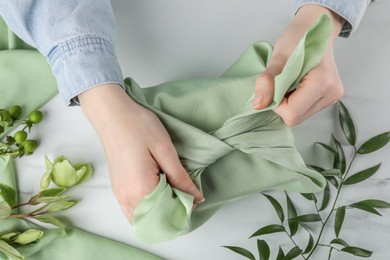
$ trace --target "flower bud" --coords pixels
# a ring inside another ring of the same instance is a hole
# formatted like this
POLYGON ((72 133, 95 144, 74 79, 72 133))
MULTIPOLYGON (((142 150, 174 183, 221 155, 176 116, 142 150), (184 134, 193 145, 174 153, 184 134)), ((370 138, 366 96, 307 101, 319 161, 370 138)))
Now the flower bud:
POLYGON ((31 243, 41 238, 43 234, 43 231, 35 229, 29 229, 19 235, 13 242, 16 243, 24 245, 27 244, 31 243))
POLYGON ((17 143, 21 143, 27 139, 27 134, 26 132, 22 130, 23 131, 19 131, 14 134, 14 138, 17 143))
POLYGON ((58 157, 52 164, 46 157, 46 166, 47 170, 41 182, 41 188, 45 189, 48 185, 48 181, 52 180, 51 181, 60 187, 68 188, 74 186, 83 182, 87 180, 91 177, 92 173, 92 168, 90 164, 78 164, 72 165, 69 160, 64 157, 58 157))
POLYGON ((18 117, 20 116, 22 112, 22 108, 21 107, 17 105, 14 105, 12 106, 8 109, 10 116, 14 119, 20 118, 18 117))
POLYGON ((42 121, 43 115, 41 111, 36 110, 36 111, 31 112, 29 115, 29 121, 34 124, 36 124, 42 121))
POLYGON ((10 125, 11 123, 12 125, 13 119, 11 117, 11 116, 8 110, 2 109, 0 109, 0 124, 2 127, 6 127, 10 125))
POLYGON ((31 139, 27 140, 26 140, 22 142, 22 145, 24 154, 29 155, 31 155, 35 150, 38 146, 38 145, 37 141, 33 140, 29 140, 31 139))

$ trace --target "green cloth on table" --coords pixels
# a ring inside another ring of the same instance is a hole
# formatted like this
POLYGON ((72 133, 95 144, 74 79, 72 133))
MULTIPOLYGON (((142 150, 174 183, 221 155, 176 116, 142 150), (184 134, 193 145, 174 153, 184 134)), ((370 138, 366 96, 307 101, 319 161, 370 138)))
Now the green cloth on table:
MULTIPOLYGON (((41 54, 15 36, 8 28, 0 17, 0 109, 16 104, 23 106, 23 113, 22 118, 28 117, 28 113, 40 107, 53 97, 57 93, 57 89, 55 79, 52 74, 50 68, 41 54)), ((74 228, 67 228, 67 235, 58 229, 44 230, 44 234, 38 243, 34 244, 16 247, 17 249, 26 259, 37 260, 53 259, 60 260, 78 259, 83 260, 131 259, 148 260, 157 260, 161 258, 150 254, 139 249, 74 228)), ((16 181, 14 169, 12 161, 9 157, 5 157, 5 160, 0 159, 0 183, 4 183, 16 189, 16 181)), ((22 231, 29 228, 40 228, 39 226, 27 221, 16 219, 0 221, 0 234, 17 230, 22 231)), ((7 257, 0 252, 0 259, 7 259, 7 257)), ((23 120, 21 119, 14 124, 16 126, 23 120)), ((0 137, 0 139, 7 134, 3 133, 0 137)), ((37 179, 37 185, 39 185, 39 179, 37 179)))
POLYGON ((191 215, 193 197, 170 186, 167 182, 164 174, 161 174, 160 182, 155 190, 144 198, 137 206, 134 212, 133 229, 140 240, 151 243, 169 240, 194 229, 205 223, 224 203, 258 192, 271 189, 281 189, 304 193, 317 192, 324 188, 325 180, 321 174, 307 167, 295 147, 291 130, 272 109, 277 107, 286 93, 294 89, 306 73, 319 63, 326 47, 331 30, 331 23, 328 16, 323 15, 308 31, 298 44, 281 73, 275 79, 275 91, 273 102, 263 110, 254 110, 252 104, 256 77, 265 70, 272 53, 272 47, 264 42, 254 43, 220 78, 214 79, 181 81, 165 83, 154 87, 141 89, 132 79, 125 79, 127 93, 137 102, 157 115, 168 131, 183 165, 193 180, 201 189, 206 201, 198 205, 191 215))
MULTIPOLYGON (((324 15, 308 31, 294 51, 281 74, 275 78, 275 92, 273 102, 265 109, 258 111, 253 109, 252 103, 256 77, 266 68, 272 53, 272 47, 264 42, 254 43, 220 78, 211 79, 169 82, 154 87, 141 89, 132 79, 125 79, 127 94, 137 102, 157 115, 167 129, 176 148, 182 163, 196 184, 201 188, 206 200, 191 213, 193 198, 189 195, 171 187, 162 172, 160 182, 154 191, 146 196, 135 209, 133 229, 140 240, 151 243, 169 240, 195 229, 204 223, 225 203, 262 191, 272 189, 281 189, 300 192, 315 192, 324 188, 325 180, 320 174, 306 167, 304 162, 295 147, 292 132, 271 109, 277 107, 286 93, 295 89, 303 76, 320 62, 331 31, 331 23, 328 16, 324 15)), ((40 72, 47 80, 46 88, 39 93, 32 91, 31 97, 37 98, 53 90, 49 68, 45 65, 40 72)), ((15 53, 10 60, 25 59, 21 54, 15 53)), ((12 101, 18 100, 21 91, 9 92, 14 94, 12 101)), ((18 85, 26 86, 26 79, 22 79, 23 83, 18 85)), ((37 61, 42 60, 35 51, 37 61)), ((21 66, 25 63, 19 60, 21 66)))

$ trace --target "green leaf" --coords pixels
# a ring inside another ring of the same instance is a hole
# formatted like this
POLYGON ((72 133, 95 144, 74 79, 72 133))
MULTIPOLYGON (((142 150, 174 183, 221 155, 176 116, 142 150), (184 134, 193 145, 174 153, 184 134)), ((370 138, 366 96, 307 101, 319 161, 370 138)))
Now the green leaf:
POLYGON ((316 142, 314 143, 319 145, 328 151, 332 153, 333 156, 334 154, 335 156, 336 152, 333 148, 328 145, 324 143, 318 142, 316 142))
POLYGON ((341 207, 340 207, 337 209, 335 218, 334 225, 335 234, 338 239, 339 235, 339 234, 345 218, 345 206, 341 207))
POLYGON ((277 224, 272 224, 261 228, 251 235, 250 238, 257 236, 274 233, 280 232, 284 232, 285 230, 284 226, 277 224))
POLYGON ((41 238, 43 235, 43 231, 35 229, 28 229, 19 235, 13 242, 16 243, 24 245, 27 244, 34 242, 41 238))
POLYGON ((249 259, 254 260, 255 260, 255 258, 253 254, 249 251, 243 248, 234 246, 222 246, 224 247, 231 250, 236 253, 241 255, 249 259))
POLYGON ((300 193, 302 196, 308 200, 317 202, 317 200, 316 196, 312 193, 300 193))
POLYGON ((6 219, 7 218, 11 215, 12 211, 11 207, 4 201, 1 201, 0 204, 0 220, 6 219))
POLYGON ((80 179, 78 179, 77 184, 80 184, 90 179, 92 175, 93 171, 92 166, 90 163, 79 163, 81 164, 76 164, 73 166, 77 169, 75 170, 81 170, 79 169, 85 168, 85 170, 82 175, 80 179))
POLYGON ((372 167, 359 172, 349 177, 345 180, 343 184, 347 185, 356 184, 361 182, 369 178, 377 172, 381 165, 381 163, 378 164, 372 167))
POLYGON ((341 175, 341 173, 339 169, 331 169, 323 171, 322 170, 321 174, 326 177, 337 176, 341 175))
POLYGON ((283 260, 285 256, 285 255, 282 248, 279 246, 278 254, 277 255, 276 260, 283 260))
POLYGON ((302 252, 302 250, 297 246, 293 248, 286 254, 286 256, 282 259, 285 260, 290 260, 295 258, 301 254, 302 252))
POLYGON ((262 240, 257 240, 257 246, 259 254, 259 256, 260 260, 269 260, 270 254, 270 249, 266 241, 262 240))
POLYGON ((386 132, 381 134, 380 134, 370 139, 364 143, 363 144, 357 151, 358 154, 366 154, 371 153, 380 149, 386 145, 390 140, 390 132, 386 132))
POLYGON ((353 208, 359 209, 367 212, 381 216, 382 216, 376 209, 372 207, 365 204, 362 204, 358 202, 359 203, 354 203, 350 205, 349 206, 353 208))
POLYGON ((329 182, 330 183, 337 189, 338 189, 339 185, 339 184, 336 178, 334 177, 325 177, 329 182))
POLYGON ((1 235, 0 239, 6 241, 8 243, 13 241, 19 236, 20 232, 11 232, 9 233, 8 233, 1 235))
MULTIPOLYGON (((297 212, 295 207, 287 193, 285 193, 286 195, 287 207, 288 219, 289 219, 293 218, 297 216, 297 212)), ((298 229, 298 222, 293 222, 289 220, 288 223, 290 231, 290 235, 293 236, 295 235, 298 229)))
POLYGON ((290 219, 288 220, 295 222, 317 222, 322 220, 322 218, 317 214, 306 214, 304 215, 298 216, 290 219))
POLYGON ((339 141, 332 135, 332 137, 336 147, 336 153, 334 157, 334 159, 333 168, 338 169, 339 169, 342 174, 344 174, 346 169, 346 161, 344 152, 342 147, 339 141))
POLYGON ((356 256, 365 257, 369 257, 371 256, 373 252, 368 250, 357 247, 348 246, 341 249, 342 252, 344 252, 352 254, 356 256))
POLYGON ((0 195, 4 200, 11 208, 15 206, 16 204, 16 190, 11 187, 5 184, 1 183, 0 184, 0 195))
POLYGON ((285 218, 283 209, 279 202, 271 196, 266 194, 263 194, 271 203, 275 210, 282 224, 285 218))
POLYGON ((325 170, 326 169, 324 169, 321 167, 314 165, 307 164, 306 166, 318 172, 321 172, 325 170))
POLYGON ((326 185, 323 192, 323 196, 321 206, 319 209, 319 211, 321 211, 327 208, 328 205, 330 200, 330 189, 329 184, 330 183, 326 182, 326 185))
POLYGON ((376 208, 390 208, 390 203, 387 202, 382 200, 368 199, 370 200, 364 200, 359 202, 359 204, 364 204, 371 207, 376 208))
POLYGON ((72 197, 68 196, 62 196, 58 197, 39 197, 36 199, 34 200, 36 201, 32 203, 35 204, 35 205, 41 203, 52 203, 60 201, 68 200, 72 197))
POLYGON ((57 197, 62 195, 67 189, 65 188, 52 188, 44 190, 39 193, 39 197, 57 197))
POLYGON ((48 169, 44 174, 41 179, 40 184, 40 189, 43 190, 47 189, 50 184, 50 183, 52 179, 52 169, 48 169))
POLYGON ((45 162, 46 170, 49 170, 53 167, 53 163, 49 160, 47 156, 45 154, 45 162))
POLYGON ((48 213, 51 213, 65 210, 72 207, 78 203, 79 201, 74 200, 72 201, 60 201, 56 202, 50 206, 47 210, 48 213))
POLYGON ((34 216, 33 218, 41 222, 51 224, 60 228, 65 228, 65 226, 58 218, 48 215, 41 215, 37 216, 34 216))
POLYGON ((345 136, 348 142, 353 146, 355 145, 356 141, 356 134, 355 127, 353 121, 350 116, 349 112, 342 102, 340 100, 339 103, 339 119, 340 125, 345 136))
POLYGON ((6 242, 2 240, 0 240, 0 251, 4 253, 9 259, 16 260, 23 260, 24 258, 17 250, 6 242))
POLYGON ((346 247, 349 247, 349 244, 345 241, 343 239, 337 238, 339 239, 334 239, 329 243, 332 244, 337 244, 342 245, 346 247))
POLYGON ((314 241, 313 237, 309 232, 309 240, 305 250, 304 250, 303 254, 306 254, 310 252, 314 245, 314 241))

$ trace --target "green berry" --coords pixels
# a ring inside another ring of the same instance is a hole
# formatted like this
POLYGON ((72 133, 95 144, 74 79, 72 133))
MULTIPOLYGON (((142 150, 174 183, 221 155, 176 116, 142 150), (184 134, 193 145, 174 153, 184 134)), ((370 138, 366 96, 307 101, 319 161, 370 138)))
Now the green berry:
POLYGON ((0 121, 9 121, 11 119, 11 115, 10 115, 9 111, 8 111, 4 109, 0 109, 0 121))
POLYGON ((26 140, 22 143, 24 154, 29 155, 33 153, 37 147, 38 145, 37 141, 33 140, 26 140))
POLYGON ((41 122, 41 121, 43 117, 43 115, 41 111, 36 110, 36 111, 31 112, 29 115, 29 121, 34 124, 36 124, 40 122, 41 122))
POLYGON ((17 143, 21 143, 27 139, 27 133, 24 131, 19 131, 14 134, 14 138, 17 143))
POLYGON ((22 112, 22 108, 21 107, 17 105, 14 105, 12 106, 8 109, 10 116, 14 119, 20 118, 18 117, 20 116, 22 112))

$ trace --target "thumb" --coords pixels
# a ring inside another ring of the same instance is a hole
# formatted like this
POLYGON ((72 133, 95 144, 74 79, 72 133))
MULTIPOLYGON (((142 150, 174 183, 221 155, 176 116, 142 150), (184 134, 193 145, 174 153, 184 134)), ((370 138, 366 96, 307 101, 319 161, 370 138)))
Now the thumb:
POLYGON ((202 203, 205 199, 200 191, 189 176, 187 172, 181 164, 174 146, 170 142, 162 149, 165 151, 156 151, 153 156, 160 167, 164 172, 167 176, 168 181, 171 186, 194 196, 194 203, 202 203))
POLYGON ((274 94, 274 75, 271 74, 266 70, 256 78, 256 82, 255 95, 254 99, 253 104, 254 109, 258 110, 262 109, 266 107, 272 102, 274 94))

